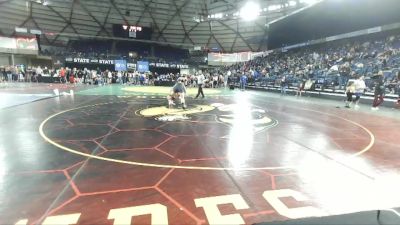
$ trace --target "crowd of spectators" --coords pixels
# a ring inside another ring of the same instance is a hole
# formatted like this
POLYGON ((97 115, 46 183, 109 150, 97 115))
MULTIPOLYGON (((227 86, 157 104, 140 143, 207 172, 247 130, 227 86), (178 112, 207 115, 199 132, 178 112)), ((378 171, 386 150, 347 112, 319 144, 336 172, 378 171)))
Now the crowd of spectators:
MULTIPOLYGON (((113 71, 96 69, 96 70, 69 68, 61 68, 53 73, 51 77, 56 78, 56 82, 65 83, 77 84, 100 85, 115 84, 113 83, 124 85, 146 85, 144 86, 155 85, 168 86, 172 85, 180 78, 184 80, 186 86, 192 87, 196 87, 199 73, 193 74, 168 73, 164 74, 153 73, 153 72, 140 73, 136 71, 113 71)), ((205 79, 204 88, 215 88, 224 87, 227 85, 228 77, 221 74, 213 73, 204 73, 205 79)))
MULTIPOLYGON (((200 73, 192 74, 168 73, 164 74, 153 73, 153 72, 140 73, 136 71, 116 71, 96 69, 92 70, 86 68, 82 69, 63 67, 58 69, 43 67, 30 67, 26 68, 18 66, 7 66, 5 67, 0 67, 0 82, 52 82, 72 84, 103 85, 116 83, 126 85, 171 85, 179 78, 184 78, 186 85, 192 87, 196 87, 198 74, 200 73), (52 78, 46 80, 44 78, 52 78)), ((215 88, 227 86, 228 76, 225 74, 212 73, 204 72, 205 79, 204 88, 215 88)))
POLYGON ((384 78, 385 90, 389 93, 399 93, 400 45, 400 35, 391 35, 384 37, 372 38, 366 41, 354 40, 346 40, 306 47, 285 51, 275 52, 266 56, 257 58, 248 62, 240 63, 224 68, 222 73, 231 72, 238 82, 243 74, 247 76, 249 84, 254 85, 265 86, 272 85, 290 87, 297 87, 303 85, 307 81, 313 81, 311 88, 316 88, 324 90, 329 89, 333 91, 341 90, 344 91, 349 79, 350 81, 364 75, 368 90, 373 91, 375 85, 374 78, 380 71, 384 78))
POLYGON ((42 75, 46 75, 51 76, 51 74, 55 74, 56 71, 53 69, 48 69, 47 67, 41 68, 40 66, 36 67, 32 67, 26 68, 24 66, 20 65, 18 66, 0 66, 0 82, 39 82, 42 75))

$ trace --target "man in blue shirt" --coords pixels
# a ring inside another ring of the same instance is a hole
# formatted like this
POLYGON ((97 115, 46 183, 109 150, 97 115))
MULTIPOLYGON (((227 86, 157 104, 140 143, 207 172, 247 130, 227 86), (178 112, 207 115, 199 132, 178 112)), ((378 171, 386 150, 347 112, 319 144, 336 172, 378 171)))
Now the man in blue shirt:
POLYGON ((240 78, 240 89, 244 91, 247 84, 247 79, 248 79, 245 73, 244 72, 240 78))

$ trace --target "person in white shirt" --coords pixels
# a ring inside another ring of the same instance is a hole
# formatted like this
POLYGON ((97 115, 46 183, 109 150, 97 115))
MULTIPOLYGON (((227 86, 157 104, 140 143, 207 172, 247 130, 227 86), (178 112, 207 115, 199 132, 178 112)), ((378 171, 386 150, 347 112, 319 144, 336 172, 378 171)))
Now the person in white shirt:
POLYGON ((360 99, 366 88, 366 85, 364 80, 364 76, 360 76, 359 79, 355 80, 354 84, 355 86, 355 95, 356 97, 354 101, 355 103, 355 107, 358 108, 359 106, 358 104, 360 99))
POLYGON ((96 70, 92 70, 91 73, 91 78, 93 82, 93 84, 96 82, 97 78, 97 71, 96 70))
POLYGON ((40 66, 36 69, 36 73, 38 76, 42 76, 43 75, 43 71, 40 66))
POLYGON ((198 92, 195 98, 198 98, 201 93, 202 97, 203 98, 205 97, 203 92, 203 88, 202 88, 204 84, 205 80, 205 76, 201 73, 201 74, 197 76, 197 78, 198 92))
POLYGON ((109 71, 106 73, 107 79, 107 83, 110 84, 112 83, 112 73, 113 72, 109 71))
POLYGON ((224 78, 224 87, 226 88, 228 85, 228 77, 230 77, 232 73, 231 72, 229 69, 228 71, 224 78))
POLYGON ((123 84, 122 75, 121 71, 118 71, 117 74, 118 80, 120 84, 123 84))
POLYGON ((91 78, 93 79, 97 77, 97 71, 96 70, 92 70, 91 73, 91 78))

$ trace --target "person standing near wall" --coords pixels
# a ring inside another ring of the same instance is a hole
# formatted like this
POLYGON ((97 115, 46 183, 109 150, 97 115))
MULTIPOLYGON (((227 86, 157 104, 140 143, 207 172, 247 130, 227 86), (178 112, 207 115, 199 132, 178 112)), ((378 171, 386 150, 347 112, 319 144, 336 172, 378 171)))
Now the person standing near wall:
POLYGON ((240 78, 240 88, 243 92, 245 90, 247 83, 247 79, 248 79, 244 71, 242 75, 240 78))
POLYGON ((117 76, 119 84, 122 85, 123 83, 122 76, 122 72, 121 71, 117 71, 117 76))
POLYGON ((11 67, 9 66, 7 67, 6 67, 5 71, 7 75, 7 82, 12 82, 12 74, 11 67))
POLYGON ((3 67, 0 67, 0 82, 6 81, 7 77, 6 71, 4 70, 7 70, 3 67))
POLYGON ((355 95, 356 97, 354 101, 355 105, 355 108, 359 108, 359 101, 364 92, 366 88, 366 85, 364 80, 364 76, 360 76, 355 82, 355 95))
POLYGON ((398 98, 396 102, 396 106, 399 107, 400 107, 400 71, 398 71, 396 72, 395 83, 395 92, 397 92, 398 96, 398 98))
POLYGON ((288 86, 287 76, 285 75, 284 74, 281 80, 281 95, 286 95, 287 90, 288 86))
POLYGON ((98 85, 97 76, 97 71, 96 70, 92 70, 91 73, 91 78, 93 82, 94 85, 98 85))
POLYGON ((303 96, 302 95, 302 93, 305 89, 306 78, 305 80, 305 78, 302 78, 299 80, 298 89, 296 93, 296 96, 299 97, 303 96))
POLYGON ((228 79, 231 75, 232 74, 230 70, 228 70, 229 71, 225 74, 224 81, 224 85, 226 89, 228 86, 228 79))
POLYGON ((83 75, 83 83, 86 84, 87 83, 87 79, 86 81, 88 75, 88 71, 87 68, 84 68, 83 75))
POLYGON ((60 77, 60 83, 65 83, 66 81, 66 77, 65 79, 66 75, 66 72, 64 68, 62 67, 59 72, 60 74, 59 73, 60 77))
POLYGON ((384 102, 384 98, 385 88, 383 78, 383 73, 381 70, 376 77, 375 75, 375 84, 374 99, 373 104, 371 109, 374 110, 379 110, 378 106, 384 102))

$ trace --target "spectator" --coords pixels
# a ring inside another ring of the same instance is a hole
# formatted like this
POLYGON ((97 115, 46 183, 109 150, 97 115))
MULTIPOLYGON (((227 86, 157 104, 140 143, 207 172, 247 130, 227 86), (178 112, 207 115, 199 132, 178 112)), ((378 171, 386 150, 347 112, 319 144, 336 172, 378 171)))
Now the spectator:
POLYGON ((378 106, 383 103, 384 99, 384 95, 385 89, 383 79, 383 73, 381 70, 375 78, 375 84, 374 99, 372 107, 372 110, 379 110, 379 108, 378 106))
POLYGON ((350 108, 350 103, 351 105, 353 101, 352 97, 355 92, 355 80, 351 79, 352 80, 348 80, 348 82, 346 86, 346 91, 345 91, 347 98, 347 100, 345 106, 346 108, 350 108))
POLYGON ((280 82, 281 90, 281 95, 286 95, 287 90, 288 86, 287 78, 286 75, 282 75, 284 76, 282 77, 280 82))
POLYGON ((364 76, 360 76, 355 82, 355 95, 356 97, 354 101, 355 103, 355 108, 359 108, 359 101, 364 92, 366 88, 365 82, 364 80, 364 76))
POLYGON ((248 78, 247 77, 245 73, 244 72, 240 78, 240 88, 243 92, 245 90, 247 83, 248 78))

